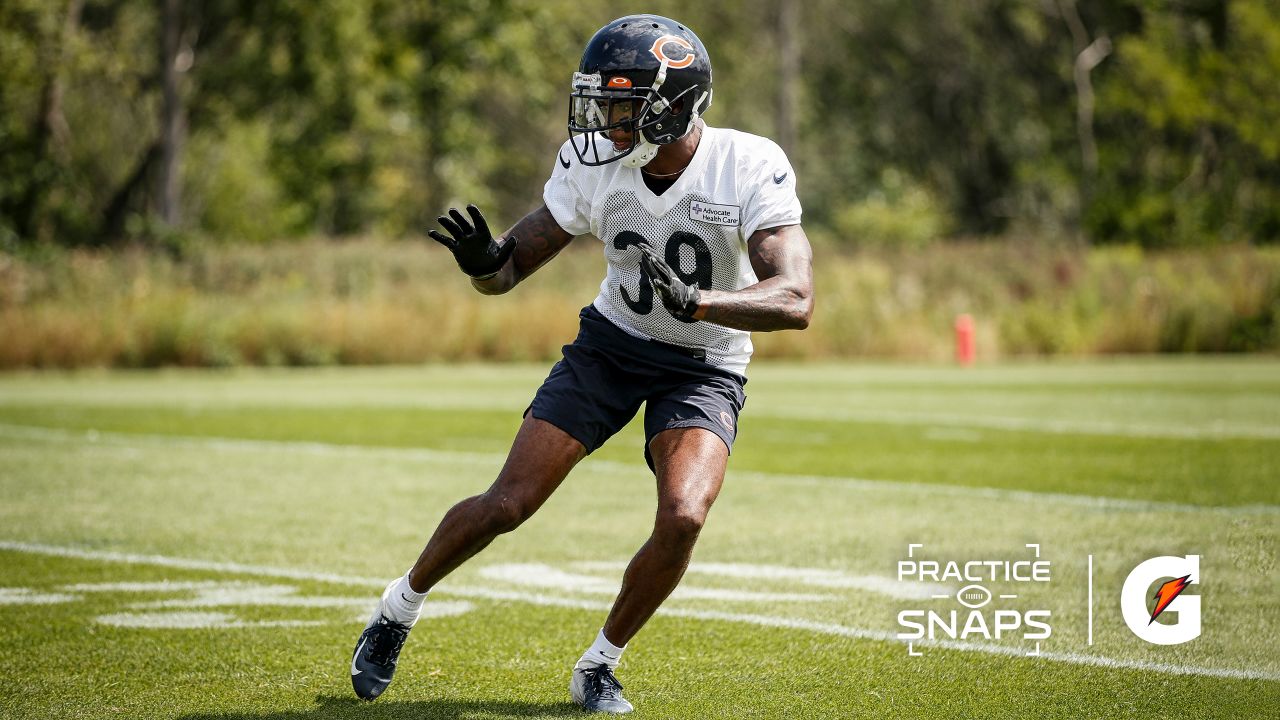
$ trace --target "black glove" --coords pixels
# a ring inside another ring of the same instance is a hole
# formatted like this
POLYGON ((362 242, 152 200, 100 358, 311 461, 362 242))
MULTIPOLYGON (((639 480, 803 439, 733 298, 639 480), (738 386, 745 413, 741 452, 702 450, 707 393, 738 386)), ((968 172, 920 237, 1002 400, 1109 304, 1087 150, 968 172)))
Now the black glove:
POLYGON ((663 259, 647 244, 638 244, 641 251, 640 263, 649 276, 652 286, 671 315, 680 321, 695 322, 693 315, 698 308, 700 300, 700 292, 697 286, 688 285, 679 279, 667 262, 663 259))
POLYGON ((451 251, 462 271, 474 279, 483 280, 494 276, 501 270, 515 248, 516 240, 510 237, 501 245, 496 244, 480 210, 475 205, 468 205, 467 209, 475 226, 468 223, 457 209, 450 208, 449 217, 439 216, 436 221, 453 237, 446 236, 435 230, 429 230, 428 235, 451 251))

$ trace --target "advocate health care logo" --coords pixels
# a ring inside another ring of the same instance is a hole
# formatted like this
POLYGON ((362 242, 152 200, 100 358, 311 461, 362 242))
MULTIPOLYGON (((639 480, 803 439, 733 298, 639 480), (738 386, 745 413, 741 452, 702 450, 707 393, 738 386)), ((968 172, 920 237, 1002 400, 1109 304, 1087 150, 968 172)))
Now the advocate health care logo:
MULTIPOLYGON (((898 639, 908 641, 907 649, 909 656, 923 655, 915 647, 917 642, 1021 640, 1030 647, 1025 654, 1039 656, 1042 642, 1051 639, 1053 611, 1019 597, 1033 588, 1046 590, 1037 596, 1051 599, 1059 594, 1049 591, 1053 569, 1051 561, 1041 557, 1040 544, 1028 544, 1013 557, 994 559, 937 559, 926 555, 924 544, 912 543, 907 545, 907 557, 897 562, 897 579, 901 582, 917 582, 948 591, 930 593, 931 606, 898 611, 898 639), (937 601, 949 601, 953 604, 939 607, 937 601)), ((1189 586, 1200 584, 1200 559, 1199 555, 1153 557, 1140 563, 1127 574, 1120 595, 1120 611, 1129 631, 1146 642, 1159 645, 1173 645, 1187 642, 1201 635, 1201 597, 1182 594, 1189 586)), ((1093 646, 1094 606, 1093 555, 1088 556, 1087 596, 1087 645, 1093 646)))

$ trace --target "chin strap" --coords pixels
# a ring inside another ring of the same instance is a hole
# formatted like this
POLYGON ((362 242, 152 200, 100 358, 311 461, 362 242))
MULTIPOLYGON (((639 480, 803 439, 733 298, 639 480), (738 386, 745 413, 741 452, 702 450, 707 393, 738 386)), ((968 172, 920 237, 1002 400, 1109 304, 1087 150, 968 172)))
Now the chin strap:
POLYGON ((624 166, 632 168, 639 168, 646 165, 655 158, 658 153, 660 146, 650 143, 641 137, 634 147, 621 161, 624 166))
POLYGON ((702 111, 704 111, 710 106, 711 96, 711 91, 704 91, 694 104, 688 128, 686 128, 686 135, 696 125, 702 111))
MULTIPOLYGON (((659 150, 659 146, 650 142, 643 136, 643 132, 637 132, 638 136, 634 147, 628 155, 621 161, 625 167, 636 168, 643 167, 655 158, 659 150)), ((668 71, 669 60, 663 58, 653 83, 650 89, 658 98, 650 109, 651 112, 662 113, 666 108, 666 102, 658 92, 666 79, 668 71)))

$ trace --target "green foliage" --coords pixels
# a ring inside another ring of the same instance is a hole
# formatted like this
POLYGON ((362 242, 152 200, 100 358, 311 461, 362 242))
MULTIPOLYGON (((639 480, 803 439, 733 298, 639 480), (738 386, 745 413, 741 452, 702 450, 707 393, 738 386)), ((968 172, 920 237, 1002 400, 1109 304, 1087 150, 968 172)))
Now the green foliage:
POLYGON ((816 0, 796 6, 794 35, 786 36, 779 0, 700 3, 544 0, 302 0, 185 2, 176 23, 182 47, 173 64, 179 69, 181 217, 172 228, 157 219, 164 123, 160 37, 167 23, 159 4, 134 0, 11 0, 0 12, 0 243, 84 245, 140 238, 173 244, 175 235, 259 242, 306 235, 419 234, 445 207, 475 201, 504 225, 536 206, 556 147, 563 140, 567 81, 591 32, 619 14, 647 11, 678 17, 702 35, 716 65, 716 100, 708 121, 789 141, 810 228, 843 244, 915 247, 936 237, 1028 232, 1072 235, 1151 247, 1272 241, 1280 237, 1280 117, 1280 7, 1271 0, 1078 1, 1079 27, 1072 29, 1077 1, 816 0), (1088 74, 1097 99, 1090 121, 1077 118, 1082 91, 1072 70, 1082 42, 1108 37, 1115 50, 1088 74), (794 46, 800 71, 789 77, 781 60, 794 46), (1097 162, 1086 161, 1085 136, 1096 139, 1097 162))
POLYGON ((0 67, 5 68, 0 83, 0 236, 70 244, 97 243, 115 193, 146 154, 155 130, 155 7, 138 2, 86 3, 79 25, 67 29, 67 3, 20 0, 0 6, 0 67), (53 96, 60 98, 61 113, 51 113, 53 96))
POLYGON ((970 234, 1003 231, 1012 217, 1037 225, 1044 215, 1060 214, 1066 209, 1055 206, 1053 189, 1061 180, 1061 162, 1072 152, 1074 137, 1068 110, 1073 99, 1061 72, 1070 41, 1058 18, 1030 4, 992 0, 969 2, 875 0, 854 5, 826 0, 807 14, 813 41, 806 45, 806 80, 812 87, 813 105, 806 125, 807 135, 815 140, 800 152, 816 174, 820 206, 839 207, 836 199, 856 189, 881 189, 882 167, 900 168, 943 200, 957 230, 970 234))
POLYGON ((949 217, 937 199, 924 187, 910 183, 901 173, 891 169, 883 172, 879 189, 862 201, 846 205, 837 211, 833 220, 833 229, 842 242, 861 247, 885 247, 920 248, 944 236, 949 217))
POLYGON ((216 131, 202 133, 193 138, 189 146, 184 178, 187 191, 187 214, 208 237, 230 241, 266 242, 296 234, 306 229, 307 207, 286 197, 282 184, 266 161, 270 158, 271 130, 263 121, 249 123, 232 122, 216 131))
POLYGON ((1280 238, 1280 95, 1275 90, 1275 78, 1280 75, 1280 7, 1268 0, 1238 0, 1228 4, 1193 4, 1185 7, 1163 3, 1144 3, 1141 31, 1118 40, 1116 61, 1101 94, 1104 134, 1100 200, 1090 211, 1089 225, 1096 239, 1138 241, 1150 246, 1207 244, 1280 238))

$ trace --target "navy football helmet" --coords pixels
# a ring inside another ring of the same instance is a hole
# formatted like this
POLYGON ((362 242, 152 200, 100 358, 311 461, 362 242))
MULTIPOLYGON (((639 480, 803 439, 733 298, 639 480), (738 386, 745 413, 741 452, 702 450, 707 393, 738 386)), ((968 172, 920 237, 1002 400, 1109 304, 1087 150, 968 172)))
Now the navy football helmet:
POLYGON ((630 167, 642 167, 655 157, 659 146, 677 141, 695 127, 697 118, 710 106, 712 98, 712 69, 707 51, 696 35, 682 24, 664 17, 646 14, 621 17, 597 31, 587 45, 578 70, 573 77, 568 126, 571 143, 581 164, 593 166, 622 161, 630 167), (621 129, 629 132, 629 147, 619 148, 609 139, 609 132, 621 129))

